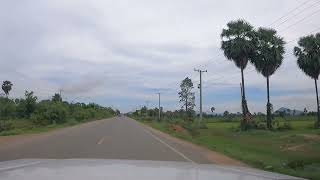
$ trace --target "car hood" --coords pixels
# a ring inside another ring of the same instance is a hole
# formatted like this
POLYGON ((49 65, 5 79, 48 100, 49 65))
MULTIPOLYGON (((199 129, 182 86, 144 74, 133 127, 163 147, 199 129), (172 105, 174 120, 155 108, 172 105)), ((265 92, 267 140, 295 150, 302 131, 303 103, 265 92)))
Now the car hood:
POLYGON ((249 168, 230 166, 212 165, 214 164, 207 165, 184 162, 152 161, 128 160, 115 160, 93 159, 20 159, 21 160, 16 160, 0 162, 0 179, 9 180, 16 180, 20 179, 29 180, 42 180, 46 179, 51 180, 62 179, 71 180, 86 180, 90 179, 99 180, 105 179, 120 180, 128 179, 133 180, 211 180, 215 179, 219 180, 250 179, 299 179, 294 177, 249 168))

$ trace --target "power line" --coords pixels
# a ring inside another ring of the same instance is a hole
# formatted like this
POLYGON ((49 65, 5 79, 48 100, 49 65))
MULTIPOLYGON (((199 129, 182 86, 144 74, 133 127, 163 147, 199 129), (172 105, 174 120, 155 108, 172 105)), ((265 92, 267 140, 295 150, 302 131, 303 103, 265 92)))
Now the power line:
POLYGON ((305 10, 309 9, 316 6, 313 6, 319 3, 320 3, 320 1, 316 1, 315 3, 311 4, 305 8, 302 9, 292 16, 290 18, 290 16, 286 19, 285 20, 280 22, 279 24, 275 25, 276 26, 274 27, 279 26, 296 17, 304 12, 305 12, 305 10))
POLYGON ((316 10, 318 11, 315 11, 312 13, 304 17, 298 21, 292 24, 281 30, 279 31, 283 31, 288 29, 289 28, 290 28, 295 25, 301 22, 310 17, 311 17, 320 12, 320 9, 316 10))
MULTIPOLYGON (((310 31, 310 32, 305 34, 304 36, 306 36, 314 33, 318 31, 320 31, 320 27, 317 28, 312 31, 310 31)), ((285 43, 288 44, 289 44, 299 39, 300 37, 293 39, 285 43)))
POLYGON ((267 26, 271 26, 280 20, 284 18, 293 12, 306 4, 311 1, 313 0, 308 0, 303 2, 293 9, 286 13, 282 16, 274 21, 269 25, 267 26))

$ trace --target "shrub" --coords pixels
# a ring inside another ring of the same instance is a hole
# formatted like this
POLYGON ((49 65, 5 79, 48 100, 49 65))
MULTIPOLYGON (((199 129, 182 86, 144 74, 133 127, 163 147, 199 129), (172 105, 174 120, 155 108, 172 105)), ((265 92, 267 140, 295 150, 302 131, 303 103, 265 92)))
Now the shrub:
POLYGON ((289 167, 292 169, 297 170, 295 169, 302 168, 303 169, 305 165, 305 162, 302 160, 295 160, 288 162, 287 165, 289 167))
POLYGON ((60 103, 61 102, 42 101, 37 105, 37 109, 36 110, 31 116, 31 118, 30 118, 35 125, 46 125, 54 123, 62 123, 66 122, 67 113, 67 109, 64 104, 60 103))

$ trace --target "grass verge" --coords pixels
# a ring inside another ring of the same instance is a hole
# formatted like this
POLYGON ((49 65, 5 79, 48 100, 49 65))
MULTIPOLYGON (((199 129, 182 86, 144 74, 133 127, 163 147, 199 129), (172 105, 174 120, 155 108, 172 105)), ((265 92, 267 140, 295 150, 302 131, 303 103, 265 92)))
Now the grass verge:
POLYGON ((305 121, 297 120, 291 122, 293 130, 279 131, 255 130, 244 132, 240 132, 235 130, 239 126, 239 122, 216 122, 212 121, 207 124, 208 129, 200 129, 200 133, 198 135, 194 136, 187 132, 177 132, 170 129, 168 122, 147 121, 143 121, 143 123, 176 137, 204 146, 212 150, 217 151, 244 162, 254 167, 265 170, 312 179, 320 179, 320 130, 312 128, 314 121, 305 121))
MULTIPOLYGON (((44 126, 38 126, 33 124, 30 120, 26 119, 20 119, 16 120, 11 120, 9 121, 12 125, 14 128, 10 130, 0 132, 0 136, 6 136, 24 134, 31 134, 45 132, 50 131, 56 129, 68 127, 84 123, 97 120, 102 120, 100 119, 94 119, 83 121, 75 121, 71 120, 61 124, 52 124, 44 126)), ((110 117, 105 117, 108 118, 110 117)), ((106 118, 101 118, 104 119, 106 118)))

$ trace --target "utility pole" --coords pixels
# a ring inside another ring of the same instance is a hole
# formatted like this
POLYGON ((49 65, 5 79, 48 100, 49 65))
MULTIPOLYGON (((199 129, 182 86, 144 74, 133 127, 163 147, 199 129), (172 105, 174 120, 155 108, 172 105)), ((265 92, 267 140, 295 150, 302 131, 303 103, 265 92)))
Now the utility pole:
POLYGON ((160 101, 161 93, 160 92, 155 94, 158 94, 158 103, 159 111, 158 116, 159 122, 161 119, 161 112, 160 101))
POLYGON ((207 72, 207 70, 194 69, 194 71, 201 73, 200 74, 200 82, 199 86, 200 92, 200 119, 198 123, 199 126, 200 124, 200 123, 202 120, 202 74, 203 72, 207 72))
POLYGON ((146 104, 146 111, 145 116, 149 115, 148 114, 149 101, 147 99, 146 104))

